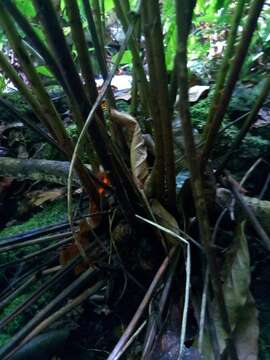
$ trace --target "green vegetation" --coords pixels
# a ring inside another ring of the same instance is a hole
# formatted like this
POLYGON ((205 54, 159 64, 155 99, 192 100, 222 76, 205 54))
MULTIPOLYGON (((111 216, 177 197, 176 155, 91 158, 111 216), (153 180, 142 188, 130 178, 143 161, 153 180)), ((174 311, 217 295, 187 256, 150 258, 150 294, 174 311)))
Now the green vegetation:
MULTIPOLYGON (((32 130, 18 129, 21 136, 13 147, 17 128, 11 129, 0 139, 2 154, 19 158, 54 159, 70 161, 66 200, 60 200, 46 205, 25 222, 8 227, 0 232, 0 246, 3 238, 37 229, 66 220, 73 221, 73 176, 76 171, 89 211, 94 213, 91 227, 81 222, 72 245, 61 257, 82 256, 84 261, 71 273, 82 277, 68 276, 67 282, 56 274, 56 282, 62 290, 58 303, 52 304, 53 310, 26 327, 29 317, 38 312, 45 302, 49 303, 54 294, 49 292, 8 325, 0 337, 0 358, 8 357, 14 348, 40 326, 42 321, 83 290, 88 275, 101 281, 102 291, 106 288, 106 304, 101 301, 94 317, 102 316, 109 305, 110 316, 114 311, 124 324, 132 317, 130 310, 143 298, 133 281, 127 281, 121 294, 123 279, 118 273, 123 270, 149 291, 135 318, 146 321, 146 328, 142 329, 138 341, 151 334, 140 351, 145 359, 158 347, 154 341, 158 327, 152 308, 147 301, 161 303, 159 317, 164 322, 175 312, 181 325, 178 360, 182 358, 188 326, 198 328, 193 345, 205 359, 226 358, 236 360, 257 352, 259 325, 255 303, 251 300, 252 276, 250 265, 253 260, 249 249, 258 238, 269 253, 270 244, 262 224, 256 222, 245 202, 252 199, 237 194, 243 190, 237 181, 260 156, 269 161, 270 145, 267 131, 256 129, 260 119, 268 123, 269 108, 261 110, 267 103, 270 87, 269 65, 270 61, 270 8, 266 0, 137 0, 0 0, 0 94, 10 99, 11 106, 5 105, 13 114, 29 116, 32 121, 20 118, 32 130), (110 81, 119 79, 116 75, 129 75, 123 99, 130 99, 129 103, 117 100, 122 90, 113 88, 110 81), (191 100, 190 89, 194 86, 207 85, 211 90, 206 99, 202 93, 191 100), (170 237, 164 237, 146 222, 157 222, 171 231, 170 237), (176 196, 176 172, 182 163, 183 186, 176 196), (102 272, 104 263, 117 270, 117 276, 102 272), (18 92, 5 95, 11 82, 18 92), (100 89, 97 85, 96 77, 102 77, 104 82, 100 89), (237 216, 239 201, 244 220, 237 216), (188 309, 202 318, 191 318, 188 309), (251 241, 246 240, 252 224, 251 241), (194 252, 194 243, 203 250, 194 252), (92 257, 97 265, 92 273, 92 257), (209 328, 213 322, 216 328, 214 332, 209 328), (84 273, 84 262, 88 268, 84 273)), ((16 260, 43 247, 43 245, 27 246, 1 251, 0 262, 4 264, 0 275, 12 281, 11 271, 25 271, 16 260)), ((117 358, 138 325, 133 322, 134 328, 122 337, 112 352, 110 340, 103 346, 90 346, 110 353, 108 360, 117 358)), ((6 307, 0 316, 9 314, 42 284, 38 279, 6 307)), ((7 166, 0 189, 0 203, 3 209, 10 198, 1 191, 16 189, 17 183, 4 178, 12 161, 6 158, 7 166)), ((17 213, 26 215, 19 210, 22 202, 18 198, 24 189, 12 194, 17 213)), ((43 181, 26 186, 26 191, 48 188, 43 181)), ((269 340, 264 334, 261 338, 261 349, 266 352, 269 340)), ((83 315, 91 316, 96 305, 94 301, 83 315)), ((3 132, 10 115, 6 112, 0 120, 5 122, 3 132)), ((46 256, 42 258, 45 267, 51 266, 46 256)), ((102 333, 107 333, 101 317, 102 333)), ((37 259, 31 258, 30 264, 35 266, 37 259)), ((38 160, 38 169, 43 170, 42 163, 38 160)), ((4 225, 11 219, 8 213, 4 225)), ((46 328, 53 324, 43 323, 46 328)), ((45 252, 56 251, 54 247, 45 252)))
MULTIPOLYGON (((230 162, 230 169, 239 171, 238 163, 241 162, 241 171, 243 172, 259 157, 264 157, 265 159, 269 159, 270 149, 270 141, 266 131, 263 137, 253 132, 247 134, 239 150, 238 149, 236 159, 230 162)), ((232 142, 238 133, 242 122, 234 125, 228 126, 233 120, 227 114, 221 128, 221 133, 214 150, 214 157, 217 159, 223 156, 229 149, 232 142)), ((196 104, 191 107, 191 112, 193 124, 200 134, 202 132, 206 122, 211 101, 211 93, 207 99, 201 100, 196 104)), ((238 114, 246 113, 250 108, 249 102, 252 101, 249 97, 251 91, 247 91, 244 96, 243 90, 241 91, 242 97, 235 97, 231 105, 230 110, 231 115, 238 108, 238 114)), ((251 97, 254 101, 257 92, 253 91, 251 97)))
POLYGON ((67 219, 66 214, 66 200, 62 199, 54 202, 50 204, 44 206, 44 208, 36 214, 32 216, 29 220, 21 224, 11 226, 1 231, 0 232, 0 239, 4 237, 16 235, 31 230, 37 229, 43 227, 47 225, 56 224, 67 219))

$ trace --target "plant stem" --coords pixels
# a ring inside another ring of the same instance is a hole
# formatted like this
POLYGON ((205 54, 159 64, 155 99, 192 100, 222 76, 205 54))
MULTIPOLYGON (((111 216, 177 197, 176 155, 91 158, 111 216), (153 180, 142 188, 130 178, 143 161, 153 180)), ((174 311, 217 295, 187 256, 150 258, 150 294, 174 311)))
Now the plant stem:
MULTIPOLYGON (((104 30, 102 20, 101 8, 100 7, 99 0, 92 0, 93 14, 99 40, 99 42, 103 51, 104 52, 105 43, 104 40, 104 30)), ((104 53, 103 52, 103 55, 104 57, 104 53)))
MULTIPOLYGON (((51 0, 44 1, 40 0, 33 0, 34 4, 43 26, 51 48, 60 66, 63 77, 65 78, 73 98, 81 115, 79 120, 80 129, 83 125, 85 116, 91 106, 90 100, 88 100, 87 95, 73 60, 67 44, 55 10, 51 0)), ((93 94, 92 92, 91 101, 95 101, 97 94, 95 83, 91 82, 93 94)))
MULTIPOLYGON (((151 113, 153 121, 154 128, 155 144, 155 161, 151 177, 153 184, 153 195, 162 202, 163 197, 165 192, 165 177, 164 140, 162 132, 163 131, 159 106, 156 104, 151 113)), ((144 34, 145 35, 147 54, 147 61, 149 70, 150 80, 150 91, 154 93, 159 80, 156 77, 154 58, 151 39, 151 30, 149 22, 153 14, 149 13, 149 9, 146 1, 143 1, 142 21, 144 34)))
POLYGON ((240 42, 236 50, 235 56, 228 75, 226 85, 223 90, 222 95, 219 100, 215 115, 213 119, 212 123, 207 132, 206 141, 202 151, 201 160, 201 168, 203 172, 206 167, 207 163, 212 151, 223 119, 230 101, 234 89, 240 73, 241 69, 246 57, 252 37, 257 25, 257 21, 262 10, 265 0, 253 0, 249 11, 247 20, 241 38, 240 42))
POLYGON ((178 57, 178 82, 180 90, 180 114, 183 129, 186 155, 189 168, 191 175, 192 187, 192 191, 195 204, 196 212, 200 230, 200 234, 209 266, 210 270, 213 289, 219 307, 219 311, 224 331, 228 337, 228 343, 231 359, 238 359, 237 353, 232 338, 231 328, 225 303, 221 282, 218 273, 218 268, 216 262, 216 257, 214 250, 211 246, 211 233, 209 223, 207 206, 205 197, 203 180, 200 169, 200 165, 197 153, 194 139, 189 107, 188 86, 187 53, 187 42, 191 24, 193 9, 195 5, 195 0, 192 4, 189 0, 183 0, 180 5, 180 1, 176 0, 177 29, 178 43, 177 55, 178 57))
POLYGON ((95 275, 96 271, 91 268, 89 268, 72 283, 68 286, 58 295, 50 302, 40 311, 17 333, 12 337, 11 341, 0 349, 0 355, 3 360, 5 356, 14 354, 14 350, 18 350, 19 344, 34 328, 52 312, 55 308, 59 306, 60 303, 73 293, 77 289, 84 284, 89 281, 89 279, 95 275))
MULTIPOLYGON (((148 62, 149 69, 151 92, 156 92, 157 96, 156 105, 159 109, 158 113, 158 117, 155 121, 163 139, 163 149, 160 150, 163 151, 165 189, 167 193, 167 197, 163 192, 161 200, 165 201, 170 210, 174 210, 176 199, 175 167, 174 152, 171 117, 167 76, 164 51, 162 29, 160 11, 158 2, 154 0, 147 0, 144 4, 145 17, 144 18, 145 32, 149 64, 148 62), (166 196, 164 200, 164 195, 166 196)), ((158 143, 156 145, 156 150, 157 152, 158 143)))
MULTIPOLYGON (((34 29, 28 21, 12 2, 11 0, 5 0, 5 5, 10 14, 14 19, 25 34, 29 42, 37 51, 43 58, 46 64, 50 69, 60 84, 63 88, 68 97, 69 104, 75 121, 79 129, 81 128, 84 120, 81 112, 80 107, 76 101, 71 87, 69 84, 68 80, 61 71, 59 64, 55 59, 49 48, 42 42, 40 38, 34 29)), ((89 159, 91 163, 92 159, 89 159)))
POLYGON ((84 81, 84 86, 90 103, 94 102, 97 96, 97 92, 96 91, 94 75, 91 64, 86 41, 80 17, 79 6, 78 8, 77 0, 65 0, 67 12, 70 22, 72 37, 78 53, 78 59, 82 73, 84 81))
MULTIPOLYGON (((136 71, 136 76, 138 80, 138 84, 140 96, 141 101, 143 110, 146 114, 153 113, 155 106, 152 97, 152 95, 149 90, 149 86, 143 67, 138 46, 138 43, 134 35, 131 35, 129 43, 129 47, 132 54, 133 60, 134 71, 136 71)), ((115 8, 117 15, 121 22, 125 33, 127 33, 128 25, 129 27, 130 21, 127 15, 124 10, 123 4, 122 4, 121 0, 114 0, 115 8)), ((151 133, 151 128, 147 131, 151 133)), ((132 16, 136 16, 133 13, 132 16)))
MULTIPOLYGON (((107 78, 108 74, 107 66, 105 58, 104 53, 100 44, 94 20, 91 7, 89 1, 90 0, 82 0, 84 8, 85 15, 88 23, 88 27, 91 34, 91 36, 95 50, 96 57, 98 62, 101 73, 104 80, 107 78)), ((108 90, 108 96, 107 96, 110 106, 116 108, 116 106, 114 96, 111 87, 108 90)))
POLYGON ((220 97, 222 96, 222 92, 225 86, 225 82, 226 78, 234 52, 237 35, 238 28, 242 18, 245 5, 248 0, 239 0, 236 8, 234 14, 225 52, 223 60, 218 75, 216 83, 213 97, 208 115, 208 117, 204 131, 203 136, 206 137, 211 126, 216 113, 219 102, 220 97))

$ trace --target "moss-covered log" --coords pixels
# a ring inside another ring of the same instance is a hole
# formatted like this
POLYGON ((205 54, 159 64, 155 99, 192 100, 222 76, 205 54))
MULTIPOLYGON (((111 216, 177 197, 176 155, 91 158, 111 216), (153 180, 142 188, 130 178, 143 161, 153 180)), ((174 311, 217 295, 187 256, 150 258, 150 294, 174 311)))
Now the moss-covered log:
POLYGON ((23 180, 27 179, 35 181, 44 181, 52 183, 56 183, 66 185, 69 169, 70 162, 64 161, 38 160, 36 159, 32 160, 16 159, 8 157, 2 157, 0 160, 0 176, 11 177, 15 178, 19 180, 23 180))

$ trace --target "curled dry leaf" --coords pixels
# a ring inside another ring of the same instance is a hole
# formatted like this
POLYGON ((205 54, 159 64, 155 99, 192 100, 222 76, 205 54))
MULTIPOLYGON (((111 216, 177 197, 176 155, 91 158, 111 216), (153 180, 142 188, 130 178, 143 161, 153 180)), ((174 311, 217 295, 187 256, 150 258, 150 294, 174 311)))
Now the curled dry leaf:
POLYGON ((129 114, 112 109, 111 112, 111 119, 115 121, 122 126, 127 139, 127 143, 130 149, 130 156, 131 170, 134 177, 139 187, 143 186, 149 174, 148 166, 147 161, 147 148, 144 137, 139 124, 136 119, 129 114))

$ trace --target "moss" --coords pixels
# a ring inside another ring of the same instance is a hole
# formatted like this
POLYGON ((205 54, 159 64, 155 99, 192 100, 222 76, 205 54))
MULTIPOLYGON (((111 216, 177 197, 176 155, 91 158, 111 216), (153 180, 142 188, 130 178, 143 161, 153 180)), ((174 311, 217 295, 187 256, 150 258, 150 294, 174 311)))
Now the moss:
MULTIPOLYGON (((8 336, 13 334, 21 327, 25 320, 25 314, 21 314, 15 317, 15 319, 5 326, 5 332, 8 336)), ((20 305, 25 301, 27 300, 28 296, 27 294, 23 294, 18 296, 7 306, 6 306, 1 314, 1 318, 3 318, 10 314, 16 307, 20 305)))
MULTIPOLYGON (((24 114, 31 112, 29 105, 25 102, 23 98, 20 94, 20 93, 15 91, 7 94, 4 94, 2 95, 4 99, 6 99, 10 103, 15 106, 16 110, 21 113, 24 114)), ((0 105, 1 115, 1 120, 4 121, 10 121, 10 112, 5 107, 1 106, 0 105)))
POLYGON ((71 124, 66 127, 66 129, 68 134, 72 139, 74 142, 77 141, 79 134, 79 132, 76 124, 71 124))
POLYGON ((29 220, 22 224, 11 226, 5 229, 0 232, 0 239, 4 237, 17 235, 17 234, 25 232, 31 230, 43 227, 44 226, 57 223, 66 220, 66 210, 67 208, 66 199, 62 199, 53 203, 46 205, 46 207, 38 213, 32 216, 29 220))
POLYGON ((11 337, 11 336, 5 333, 1 333, 0 336, 0 348, 6 344, 11 337))
MULTIPOLYGON (((256 135, 249 133, 245 138, 235 157, 235 161, 231 161, 230 164, 233 167, 240 163, 238 162, 243 160, 249 163, 254 161, 260 156, 268 159, 270 150, 270 144, 268 139, 261 136, 256 135)), ((191 107, 191 114, 194 127, 201 133, 205 125, 207 119, 208 113, 210 107, 211 95, 208 98, 200 101, 196 104, 191 107)), ((216 146, 214 150, 214 158, 218 158, 223 156, 229 148, 231 143, 236 137, 240 129, 234 125, 227 128, 220 136, 216 146)), ((231 121, 228 116, 225 116, 222 126, 223 129, 231 121)), ((235 98, 233 102, 236 102, 235 98)), ((241 166, 243 167, 243 162, 241 166)))

